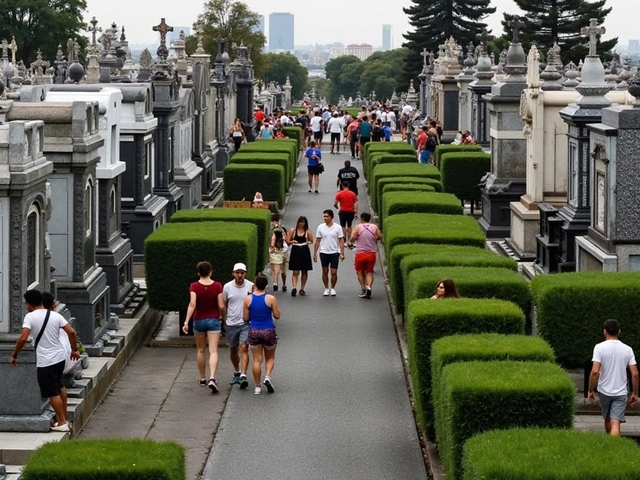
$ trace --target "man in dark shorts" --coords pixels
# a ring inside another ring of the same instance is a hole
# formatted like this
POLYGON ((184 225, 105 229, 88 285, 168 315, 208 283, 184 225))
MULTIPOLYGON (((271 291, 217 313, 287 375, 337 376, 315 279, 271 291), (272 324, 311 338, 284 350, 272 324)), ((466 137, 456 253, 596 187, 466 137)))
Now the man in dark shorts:
POLYGON ((322 270, 322 280, 325 288, 323 296, 336 296, 337 271, 339 262, 344 260, 344 235, 341 227, 333 222, 334 214, 330 208, 323 211, 324 223, 318 226, 316 233, 316 239, 314 247, 313 261, 317 263, 319 251, 320 255, 322 270), (329 285, 329 268, 331 271, 331 282, 329 285))
POLYGON ((308 178, 309 192, 315 191, 318 195, 319 181, 319 176, 322 172, 322 165, 321 160, 322 154, 320 149, 316 148, 316 144, 313 139, 310 143, 308 148, 305 153, 305 157, 307 158, 308 178))
POLYGON ((77 341, 75 331, 61 315, 56 312, 45 309, 42 303, 42 293, 37 290, 29 290, 23 294, 28 312, 24 319, 21 333, 10 359, 11 366, 17 365, 18 354, 27 342, 30 335, 33 334, 36 355, 37 375, 38 384, 43 398, 48 398, 55 413, 57 422, 50 428, 54 431, 63 432, 70 432, 70 427, 67 418, 67 392, 62 382, 62 377, 65 366, 67 351, 62 344, 60 338, 60 329, 64 330, 67 334, 71 347, 70 359, 79 359, 80 355, 77 349, 77 341))
POLYGON ((349 189, 357 195, 358 193, 357 181, 360 175, 356 167, 351 166, 351 162, 347 159, 344 163, 344 167, 338 171, 337 180, 337 186, 339 189, 343 181, 347 181, 349 184, 349 189))
POLYGON ((334 202, 334 208, 338 209, 339 218, 343 233, 344 238, 350 238, 353 221, 357 214, 358 204, 358 199, 356 194, 349 189, 349 183, 345 180, 341 185, 341 190, 336 195, 334 202))

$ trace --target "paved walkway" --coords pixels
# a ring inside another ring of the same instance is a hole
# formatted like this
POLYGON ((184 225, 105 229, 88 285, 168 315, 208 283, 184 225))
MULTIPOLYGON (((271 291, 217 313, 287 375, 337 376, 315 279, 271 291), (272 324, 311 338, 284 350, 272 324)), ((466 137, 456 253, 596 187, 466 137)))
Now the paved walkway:
MULTIPOLYGON (((338 269, 337 297, 324 297, 319 264, 315 265, 306 288, 307 296, 293 298, 287 293, 275 292, 283 313, 278 325, 279 342, 273 379, 276 394, 253 395, 253 381, 246 391, 234 390, 231 395, 203 475, 205 479, 222 479, 235 477, 273 479, 395 479, 400 478, 425 479, 426 475, 387 299, 379 268, 371 300, 357 298, 360 291, 353 267, 354 252, 347 250, 345 260, 338 269)), ((349 157, 345 154, 330 155, 325 146, 323 153, 325 172, 321 177, 319 194, 308 193, 306 162, 300 164, 294 191, 282 223, 287 228, 294 226, 299 215, 306 215, 313 230, 322 222, 322 210, 333 207, 337 171, 349 157)), ((360 205, 367 205, 364 185, 360 183, 360 205)), ((361 161, 353 161, 354 166, 361 170, 361 161)))

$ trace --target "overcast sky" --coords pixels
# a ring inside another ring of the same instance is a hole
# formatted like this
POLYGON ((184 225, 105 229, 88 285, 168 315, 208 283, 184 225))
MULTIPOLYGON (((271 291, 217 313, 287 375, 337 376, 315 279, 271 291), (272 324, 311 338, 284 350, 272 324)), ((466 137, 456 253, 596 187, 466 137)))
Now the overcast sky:
MULTIPOLYGON (((411 28, 402 8, 413 4, 410 0, 326 0, 315 2, 295 0, 244 0, 250 9, 265 16, 266 29, 268 33, 268 15, 274 11, 294 13, 295 17, 295 45, 338 43, 369 43, 376 47, 382 44, 382 23, 393 25, 392 31, 394 47, 400 47, 403 41, 402 34, 411 28)), ((115 22, 126 27, 127 38, 130 43, 156 43, 158 36, 152 30, 152 26, 158 24, 161 17, 165 17, 168 24, 175 26, 190 26, 203 8, 204 2, 200 0, 176 1, 172 0, 87 0, 88 9, 85 15, 86 21, 95 15, 103 27, 115 22)), ((636 17, 628 7, 634 2, 630 0, 608 0, 606 5, 614 8, 607 18, 605 39, 618 36, 621 44, 626 44, 630 38, 640 38, 636 23, 636 17)), ((487 20, 495 35, 501 33, 500 20, 504 11, 516 12, 515 3, 511 0, 492 0, 498 11, 487 20)))

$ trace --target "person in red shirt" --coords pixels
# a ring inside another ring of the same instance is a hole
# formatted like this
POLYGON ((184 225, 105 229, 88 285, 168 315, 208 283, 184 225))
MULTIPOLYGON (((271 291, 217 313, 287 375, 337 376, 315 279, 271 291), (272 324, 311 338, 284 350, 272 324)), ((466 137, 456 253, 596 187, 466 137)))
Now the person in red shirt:
POLYGON ((255 120, 261 124, 264 122, 265 118, 265 114, 261 107, 257 107, 257 109, 254 114, 254 118, 257 119, 255 120))
POLYGON ((225 309, 225 303, 222 294, 222 284, 211 279, 212 267, 208 261, 202 261, 197 264, 197 272, 200 279, 190 285, 190 299, 183 327, 183 333, 188 333, 189 322, 193 319, 193 329, 197 350, 196 360, 200 376, 200 386, 208 385, 214 394, 219 392, 215 377, 218 364, 218 345, 221 333, 221 319, 225 309), (210 375, 208 383, 205 376, 205 351, 207 339, 209 343, 209 363, 210 375))
POLYGON ((417 156, 420 163, 427 163, 428 159, 427 156, 428 152, 426 149, 427 140, 428 138, 427 134, 428 126, 424 125, 420 127, 420 131, 417 137, 417 156))
POLYGON ((357 214, 358 206, 358 199, 356 194, 349 189, 349 183, 345 181, 341 183, 341 190, 336 195, 334 202, 334 208, 340 209, 338 212, 340 224, 343 230, 343 234, 346 239, 350 238, 353 220, 357 214))

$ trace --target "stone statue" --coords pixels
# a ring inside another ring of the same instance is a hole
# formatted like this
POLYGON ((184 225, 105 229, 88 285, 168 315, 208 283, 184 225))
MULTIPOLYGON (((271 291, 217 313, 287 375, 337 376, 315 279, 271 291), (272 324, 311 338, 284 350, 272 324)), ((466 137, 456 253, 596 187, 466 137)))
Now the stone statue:
POLYGON ((140 67, 143 69, 150 69, 152 64, 152 58, 151 54, 149 50, 145 48, 141 53, 140 58, 140 67))
POLYGON ((72 38, 68 38, 67 45, 67 60, 69 64, 76 62, 77 60, 75 53, 75 44, 73 39, 72 38))
POLYGON ((17 43, 15 39, 15 35, 12 35, 12 39, 11 42, 10 47, 12 51, 12 64, 16 66, 16 56, 18 48, 17 43))

